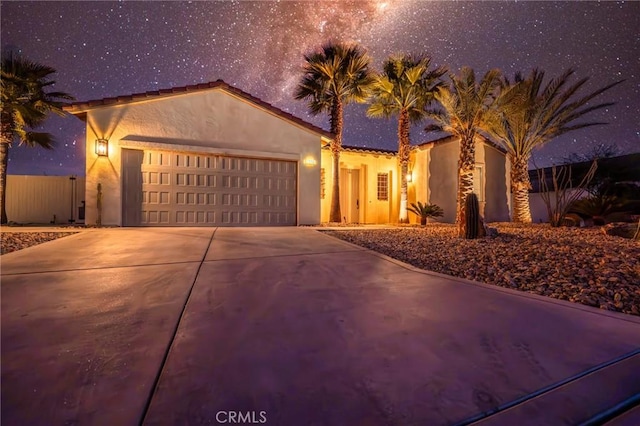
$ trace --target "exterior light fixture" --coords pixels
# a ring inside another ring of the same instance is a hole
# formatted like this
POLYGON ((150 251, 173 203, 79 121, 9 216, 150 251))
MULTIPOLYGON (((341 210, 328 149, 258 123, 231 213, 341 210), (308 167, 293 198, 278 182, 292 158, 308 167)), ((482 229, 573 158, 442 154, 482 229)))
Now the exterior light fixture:
POLYGON ((315 166, 317 163, 316 159, 314 157, 308 156, 310 157, 306 157, 303 161, 303 164, 310 167, 315 166))
POLYGON ((406 177, 406 181, 409 183, 413 182, 412 181, 412 173, 407 173, 406 177))
POLYGON ((95 144, 95 151, 98 156, 108 156, 108 140, 104 139, 96 139, 95 144))

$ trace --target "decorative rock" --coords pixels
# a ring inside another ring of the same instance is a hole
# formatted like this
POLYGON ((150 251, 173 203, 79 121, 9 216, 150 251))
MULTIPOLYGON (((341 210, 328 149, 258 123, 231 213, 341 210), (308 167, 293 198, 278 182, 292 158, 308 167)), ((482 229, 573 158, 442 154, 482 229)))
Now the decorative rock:
POLYGON ((640 245, 636 241, 607 236, 598 228, 552 228, 547 225, 528 225, 505 223, 491 223, 500 233, 494 238, 468 240, 457 238, 457 226, 445 224, 429 224, 424 228, 357 229, 329 231, 330 234, 421 268, 441 273, 557 298, 636 315, 640 315, 640 245), (617 293, 620 300, 615 300, 617 293))
POLYGON ((1 243, 1 255, 19 250, 63 237, 77 233, 75 232, 5 232, 3 228, 1 243))
POLYGON ((634 239, 638 226, 639 225, 627 223, 617 222, 608 224, 601 228, 603 233, 607 235, 621 237, 629 239, 634 239))

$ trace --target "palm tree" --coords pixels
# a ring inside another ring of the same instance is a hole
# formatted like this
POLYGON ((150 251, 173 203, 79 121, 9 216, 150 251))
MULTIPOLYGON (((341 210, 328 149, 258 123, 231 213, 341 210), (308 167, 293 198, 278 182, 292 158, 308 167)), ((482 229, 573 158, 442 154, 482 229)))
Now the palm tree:
POLYGON ((345 105, 354 102, 362 103, 366 101, 369 89, 374 79, 374 73, 370 67, 371 60, 362 47, 356 44, 330 42, 321 47, 320 51, 305 55, 304 73, 296 89, 294 96, 296 100, 307 100, 310 113, 314 115, 327 112, 330 118, 330 129, 335 137, 330 144, 333 162, 333 181, 329 222, 341 222, 339 187, 339 159, 342 148, 343 118, 343 110, 345 105))
POLYGON ((529 223, 532 221, 528 195, 528 191, 531 187, 528 172, 528 165, 533 149, 547 143, 554 138, 569 131, 597 125, 607 124, 600 122, 587 122, 575 123, 576 120, 591 112, 614 105, 610 102, 588 105, 590 101, 623 81, 617 81, 576 100, 573 100, 575 94, 589 79, 584 78, 569 86, 569 81, 574 72, 571 68, 543 86, 544 72, 535 68, 526 79, 518 72, 515 76, 514 82, 510 83, 505 77, 502 82, 500 95, 495 104, 493 120, 489 120, 488 133, 496 139, 507 151, 507 155, 511 163, 511 188, 513 195, 513 222, 529 223))
POLYGON ((388 118, 394 115, 398 115, 398 155, 401 168, 400 179, 400 200, 399 223, 408 223, 407 196, 407 176, 410 153, 410 124, 418 122, 426 117, 425 109, 434 99, 434 95, 442 84, 441 77, 447 72, 443 66, 430 71, 431 57, 415 57, 411 55, 397 55, 389 58, 383 63, 383 72, 378 76, 372 88, 371 103, 367 111, 368 117, 383 117, 388 118))
POLYGON ((464 207, 467 195, 473 192, 473 177, 475 165, 475 152, 476 134, 485 127, 490 108, 495 99, 495 94, 499 83, 500 71, 496 69, 488 71, 481 80, 477 82, 473 69, 464 66, 460 72, 460 76, 450 75, 451 87, 442 87, 436 94, 436 98, 441 104, 443 109, 437 108, 429 109, 426 114, 436 123, 426 127, 424 131, 443 131, 451 134, 459 138, 458 183, 456 217, 456 222, 459 227, 459 236, 463 237, 465 233, 464 207))
POLYGON ((0 129, 0 180, 1 224, 7 223, 6 206, 6 180, 8 161, 8 150, 15 139, 21 143, 31 147, 38 146, 48 149, 52 149, 54 141, 52 136, 47 133, 30 131, 35 127, 42 125, 50 112, 64 116, 62 100, 70 100, 74 99, 71 95, 61 92, 45 92, 47 88, 56 82, 49 80, 50 75, 57 71, 53 68, 25 59, 11 51, 2 56, 1 67, 1 95, 2 103, 0 107, 1 124, 0 129))

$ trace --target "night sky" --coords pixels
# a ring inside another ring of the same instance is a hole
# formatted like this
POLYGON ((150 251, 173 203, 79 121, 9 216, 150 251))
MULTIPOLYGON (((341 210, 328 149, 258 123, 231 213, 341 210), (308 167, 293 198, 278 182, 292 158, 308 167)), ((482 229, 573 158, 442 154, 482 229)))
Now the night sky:
MULTIPOLYGON (((479 76, 491 68, 498 68, 511 77, 518 70, 527 71, 538 66, 554 77, 570 66, 576 69, 576 77, 591 76, 587 87, 592 90, 623 78, 626 82, 605 93, 599 101, 616 101, 616 105, 590 117, 611 123, 607 126, 579 130, 557 139, 535 153, 538 165, 557 163, 571 153, 588 151, 601 144, 615 144, 621 152, 640 152, 640 2, 441 2, 390 0, 385 1, 295 2, 17 2, 1 1, 1 49, 15 48, 28 58, 57 68, 55 89, 71 93, 80 101, 206 82, 220 79, 289 112, 328 130, 327 116, 310 117, 303 102, 293 100, 292 93, 301 73, 302 55, 330 39, 361 42, 373 58, 376 69, 391 53, 406 52, 430 55, 436 65, 445 65, 455 72, 465 65, 473 67, 479 76)), ((11 148, 9 174, 84 175, 84 124, 75 117, 50 119, 45 129, 54 134, 58 142, 55 150, 11 148)), ((396 121, 366 119, 364 105, 349 105, 345 115, 345 144, 397 150, 396 121)), ((421 131, 421 126, 412 129, 412 144, 436 138, 421 131)))

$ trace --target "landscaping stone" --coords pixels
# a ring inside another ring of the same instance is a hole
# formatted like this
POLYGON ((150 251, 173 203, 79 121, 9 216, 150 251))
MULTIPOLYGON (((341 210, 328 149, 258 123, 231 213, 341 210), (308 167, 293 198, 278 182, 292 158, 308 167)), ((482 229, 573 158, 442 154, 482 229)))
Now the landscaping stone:
POLYGON ((1 239, 1 254, 9 253, 59 238, 74 234, 77 232, 2 232, 1 239))
POLYGON ((636 315, 640 312, 640 245, 637 241, 606 235, 597 228, 572 228, 568 227, 552 228, 548 225, 536 224, 527 225, 503 223, 490 225, 500 232, 492 238, 469 240, 456 237, 457 226, 445 224, 428 224, 426 228, 414 228, 404 227, 385 229, 365 229, 328 231, 332 235, 427 270, 528 292, 620 312, 636 315))
POLYGON ((637 234, 639 224, 631 223, 618 222, 612 223, 606 225, 601 228, 606 235, 615 236, 621 237, 629 239, 636 239, 636 240, 640 238, 637 234))

